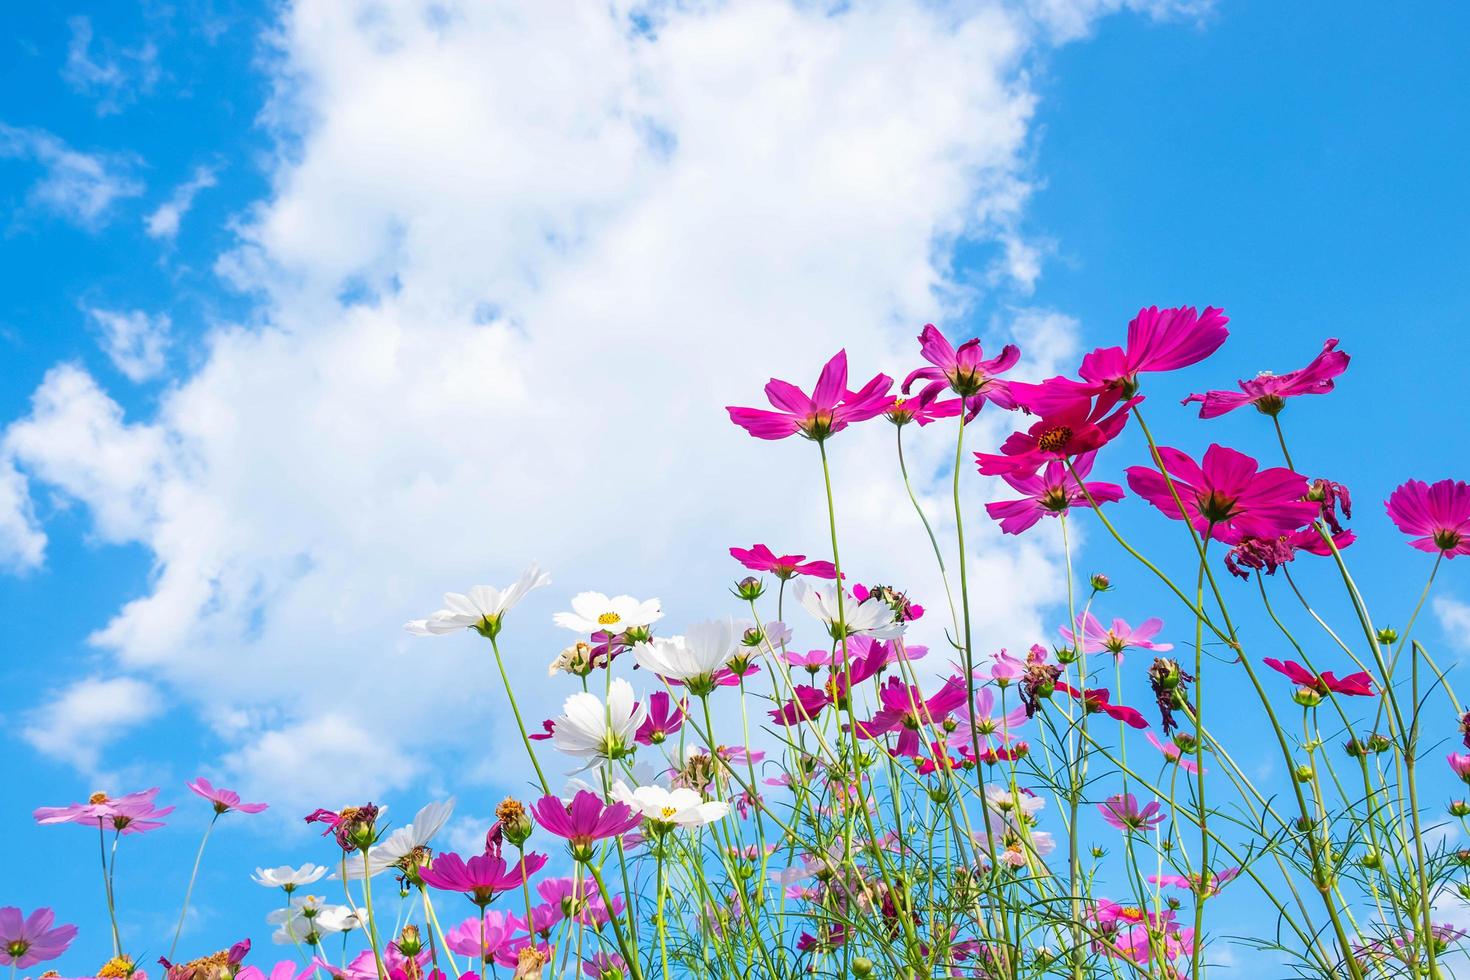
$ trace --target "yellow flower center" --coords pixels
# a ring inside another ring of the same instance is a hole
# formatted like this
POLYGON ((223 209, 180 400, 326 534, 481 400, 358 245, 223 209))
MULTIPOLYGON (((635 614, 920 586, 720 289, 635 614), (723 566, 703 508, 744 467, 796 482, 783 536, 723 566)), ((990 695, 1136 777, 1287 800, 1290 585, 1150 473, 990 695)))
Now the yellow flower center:
POLYGON ((608 626, 616 624, 620 622, 622 618, 617 612, 604 612, 598 616, 597 621, 599 625, 608 626))
POLYGON ((661 808, 660 812, 662 817, 666 819, 675 816, 677 809, 666 805, 661 808))
POLYGON ((130 958, 126 956, 119 956, 108 961, 97 973, 97 978, 125 978, 131 976, 135 968, 130 958))
POLYGON ((1073 433, 1071 428, 1063 425, 1049 428, 1038 437, 1037 446, 1043 452, 1053 453, 1062 449, 1072 437, 1073 433))
POLYGON ((89 804, 95 805, 108 802, 108 798, 107 794, 100 792, 94 792, 89 798, 89 804))

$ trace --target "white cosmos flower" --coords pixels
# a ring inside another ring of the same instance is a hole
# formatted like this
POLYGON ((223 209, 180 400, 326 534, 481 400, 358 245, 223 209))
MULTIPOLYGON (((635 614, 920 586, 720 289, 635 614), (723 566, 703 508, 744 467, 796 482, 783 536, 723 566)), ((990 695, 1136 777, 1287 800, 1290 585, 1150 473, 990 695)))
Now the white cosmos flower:
MULTIPOLYGON (((907 627, 906 623, 896 622, 891 606, 874 596, 859 604, 850 593, 844 593, 843 609, 847 635, 864 634, 880 639, 892 639, 903 635, 907 627)), ((836 584, 817 586, 810 584, 803 578, 797 578, 792 586, 792 594, 806 610, 823 622, 834 637, 841 636, 836 624, 839 620, 836 584)))
POLYGON ((475 586, 466 593, 449 593, 444 596, 444 607, 427 618, 408 622, 404 628, 412 634, 422 636, 447 634, 467 628, 492 636, 499 632, 503 615, 521 601, 530 591, 550 584, 551 577, 534 562, 514 584, 502 590, 489 586, 475 586))
MULTIPOLYGON (((367 861, 369 874, 377 875, 393 867, 417 848, 426 845, 443 827, 453 812, 455 801, 451 798, 445 802, 431 803, 421 808, 410 823, 395 830, 376 845, 369 849, 367 861)), ((347 859, 346 878, 359 881, 365 874, 361 855, 347 859)))
POLYGON ((266 887, 278 887, 291 891, 300 886, 313 883, 322 878, 327 872, 327 867, 307 863, 297 868, 283 865, 275 868, 257 868, 251 877, 257 883, 266 887))
POLYGON ((638 643, 633 646, 634 657, 640 666, 664 677, 687 683, 694 681, 709 681, 713 674, 725 666, 738 649, 741 631, 732 619, 703 622, 691 625, 684 635, 638 643))
POLYGON ((666 789, 656 785, 648 785, 631 788, 619 780, 612 788, 611 796, 615 801, 624 803, 643 816, 658 823, 684 827, 701 826, 723 818, 730 811, 730 805, 722 801, 706 802, 700 794, 689 788, 666 789))
POLYGON ((323 908, 316 918, 316 924, 319 932, 348 932, 362 927, 363 923, 357 910, 344 905, 333 905, 323 908))
POLYGON ((564 712, 554 723, 552 741, 555 748, 567 754, 588 759, 590 767, 600 759, 615 759, 621 757, 633 746, 635 733, 647 716, 647 707, 635 700, 632 687, 624 679, 616 678, 610 681, 607 704, 590 692, 578 692, 565 700, 564 712))
POLYGON ((626 595, 611 597, 595 592, 582 592, 571 599, 572 611, 555 613, 554 620, 557 625, 585 634, 606 631, 613 634, 621 633, 631 628, 648 626, 662 617, 659 599, 641 601, 626 595))

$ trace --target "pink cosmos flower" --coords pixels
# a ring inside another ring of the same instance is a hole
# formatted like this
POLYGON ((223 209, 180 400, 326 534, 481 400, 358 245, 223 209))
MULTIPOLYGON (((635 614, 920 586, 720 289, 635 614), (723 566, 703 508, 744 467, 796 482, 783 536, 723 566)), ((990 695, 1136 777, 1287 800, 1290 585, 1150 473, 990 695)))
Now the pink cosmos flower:
POLYGON ((570 804, 565 804, 555 796, 544 796, 530 807, 539 824, 550 833, 568 840, 574 858, 583 862, 591 857, 595 841, 617 836, 635 828, 641 823, 641 817, 624 803, 605 804, 601 797, 583 789, 577 793, 570 804))
POLYGON ((1337 693, 1349 696, 1370 696, 1374 693, 1371 677, 1367 672, 1358 672, 1339 679, 1330 670, 1319 675, 1313 674, 1301 665, 1293 661, 1284 662, 1273 658, 1263 658, 1263 664, 1286 676, 1300 687, 1319 696, 1325 696, 1329 693, 1337 693))
POLYGON ((1200 402, 1200 418, 1215 418, 1251 403, 1263 414, 1275 416, 1285 407, 1285 399, 1296 396, 1328 393, 1335 387, 1334 379, 1348 368, 1350 355, 1335 350, 1339 340, 1332 338, 1326 341, 1321 352, 1305 367, 1279 376, 1264 372, 1255 378, 1238 382, 1239 392, 1215 390, 1187 396, 1180 404, 1200 402))
POLYGON ((1223 869, 1219 873, 1207 875, 1202 889, 1199 874, 1181 875, 1151 875, 1146 879, 1152 883, 1189 890, 1207 897, 1217 894, 1227 884, 1240 875, 1241 867, 1223 869))
POLYGON ((233 810, 251 814, 259 813, 269 808, 267 803, 242 803, 239 794, 231 790, 214 787, 205 777, 198 777, 193 781, 186 784, 187 788, 212 803, 217 815, 233 810))
MULTIPOLYGON (((1092 482, 1081 484, 1060 460, 1050 460, 1038 473, 1004 472, 999 475, 1010 487, 1024 495, 1021 499, 986 503, 986 510, 991 518, 997 520, 1003 533, 1019 534, 1032 527, 1044 516, 1056 517, 1075 505, 1090 506, 1087 502, 1088 493, 1098 503, 1119 501, 1125 496, 1122 487, 1112 483, 1092 482)), ((1088 451, 1078 456, 1072 465, 1078 476, 1085 479, 1090 472, 1096 453, 1088 451)))
POLYGON ((900 427, 915 421, 922 427, 938 419, 957 416, 960 412, 961 402, 960 398, 942 399, 938 397, 942 389, 931 385, 925 387, 918 396, 910 397, 894 397, 883 414, 891 422, 900 427))
POLYGON ((1168 762, 1177 764, 1187 772, 1193 774, 1197 774, 1199 770, 1198 764, 1188 757, 1176 742, 1171 738, 1166 742, 1158 739, 1150 730, 1146 735, 1147 740, 1158 749, 1168 762))
POLYGON ((501 948, 523 924, 515 916, 496 910, 485 910, 482 916, 472 916, 449 930, 444 937, 445 943, 452 951, 488 964, 492 962, 501 948))
POLYGON ((434 856, 430 865, 421 868, 419 872, 424 883, 436 889, 463 893, 481 908, 490 903, 498 893, 521 887, 526 878, 542 869, 547 859, 545 855, 528 853, 523 860, 509 866, 499 855, 488 853, 472 856, 467 860, 452 852, 444 852, 434 856))
POLYGON ((125 835, 147 832, 165 826, 160 819, 173 811, 173 806, 158 808, 153 804, 160 790, 156 787, 111 799, 102 793, 94 794, 86 804, 74 803, 59 807, 42 807, 35 810, 32 815, 38 824, 74 823, 86 826, 100 826, 125 835))
POLYGON ((882 413, 890 403, 887 393, 893 380, 882 373, 877 375, 857 392, 847 389, 847 360, 845 350, 837 353, 824 367, 810 397, 789 382, 771 378, 765 389, 767 397, 777 411, 727 406, 731 420, 757 438, 776 440, 799 434, 820 443, 853 422, 864 421, 882 413))
POLYGON ((1135 709, 1122 705, 1114 705, 1110 703, 1110 691, 1105 688, 1078 690, 1063 682, 1056 682, 1056 689, 1064 692, 1081 702, 1088 713, 1103 713, 1136 729, 1144 729, 1149 726, 1142 714, 1135 709))
POLYGON ((987 686, 977 691, 971 710, 966 711, 963 703, 956 713, 961 723, 961 728, 970 728, 976 738, 964 738, 964 743, 974 752, 973 742, 978 740, 982 752, 992 748, 1003 748, 1017 737, 1014 732, 1028 720, 1024 705, 1019 704, 1007 712, 997 713, 997 701, 993 687, 987 686))
POLYGON ((620 954, 606 952, 599 952, 587 959, 583 964, 582 968, 585 975, 593 980, 600 980, 604 977, 621 977, 631 975, 626 962, 620 954))
POLYGON ((1446 559, 1470 553, 1470 483, 1445 479, 1429 485, 1417 480, 1409 480, 1395 489, 1386 503, 1388 515, 1399 530, 1406 534, 1419 536, 1409 544, 1422 551, 1442 554, 1446 559))
POLYGON ((1129 395, 1137 388, 1137 375, 1141 373, 1173 370, 1195 364, 1214 353, 1228 337, 1228 319, 1220 308, 1207 307, 1201 315, 1192 307, 1168 308, 1147 307, 1141 310, 1129 324, 1126 348, 1115 347, 1098 349, 1083 358, 1079 374, 1084 381, 1107 387, 1120 387, 1129 395))
POLYGON ((974 337, 955 348, 933 324, 927 324, 918 336, 921 346, 921 355, 932 366, 913 370, 904 381, 902 391, 907 394, 915 382, 922 379, 928 381, 921 394, 934 398, 946 388, 964 399, 968 421, 973 419, 987 400, 1007 409, 1016 408, 1007 383, 997 377, 1017 364, 1021 351, 1014 345, 1005 345, 998 356, 989 360, 984 359, 979 340, 974 337))
POLYGON ((1140 808, 1137 799, 1130 793, 1110 796, 1105 802, 1099 805, 1104 821, 1119 831, 1152 830, 1164 821, 1160 804, 1155 800, 1140 808))
MULTIPOLYGON (((318 968, 318 961, 310 962, 305 966, 295 961, 278 961, 268 973, 253 965, 241 968, 235 975, 236 980, 304 980, 318 968)), ((135 971, 133 977, 139 976, 135 971)))
MULTIPOLYGON (((1230 574, 1249 581, 1250 570, 1263 571, 1270 576, 1278 568, 1293 561, 1299 551, 1320 556, 1330 555, 1332 550, 1319 532, 1315 524, 1274 538, 1245 537, 1235 543, 1225 558, 1225 564, 1230 574)), ((1339 551, 1351 545, 1356 539, 1355 532, 1347 529, 1332 533, 1332 544, 1339 551)))
POLYGON ((983 475, 1023 474, 1032 473, 1050 461, 1067 459, 1096 451, 1116 437, 1122 430, 1132 409, 1141 399, 1135 398, 1120 403, 1115 393, 1101 393, 1095 397, 1084 392, 1083 397, 1053 396, 1052 391, 1057 383, 1072 384, 1064 379, 1051 379, 1023 397, 1020 384, 1013 386, 1017 399, 1025 407, 1044 403, 1046 408, 1037 412, 1039 419, 1023 432, 1014 432, 1003 441, 999 454, 975 453, 979 472, 983 475))
POLYGON ((826 579, 836 579, 836 567, 828 561, 805 561, 805 555, 790 555, 776 556, 766 544, 755 544, 749 550, 733 547, 729 549, 731 555, 749 570, 772 573, 782 580, 788 580, 797 575, 805 575, 826 579))
POLYGON ((684 723, 687 701, 674 702, 667 692, 660 691, 650 694, 647 717, 637 730, 634 737, 638 743, 646 746, 661 743, 669 735, 678 731, 684 723))
POLYGON ((569 920, 598 929, 612 917, 621 914, 624 908, 623 899, 616 895, 612 896, 611 906, 599 890, 595 879, 590 877, 580 880, 569 877, 556 877, 543 880, 537 886, 536 892, 544 901, 546 906, 557 910, 560 920, 569 920))
POLYGON ((1447 758, 1450 767, 1465 783, 1470 783, 1470 754, 1450 753, 1447 758))
POLYGON ((784 658, 789 665, 802 667, 812 674, 818 673, 822 668, 830 665, 832 659, 831 652, 827 650, 818 649, 803 653, 788 651, 784 658))
POLYGON ((54 959, 62 955, 77 935, 77 926, 69 924, 53 927, 54 913, 51 908, 41 908, 24 917, 18 907, 2 907, 0 911, 0 965, 8 965, 15 969, 24 969, 34 964, 54 959))
MULTIPOLYGON (((1153 638, 1163 629, 1163 621, 1156 617, 1144 620, 1135 628, 1129 626, 1122 618, 1115 618, 1110 627, 1104 628, 1099 619, 1089 611, 1078 616, 1081 629, 1081 650, 1086 653, 1109 652, 1120 660, 1124 651, 1130 647, 1160 652, 1172 650, 1174 645, 1168 643, 1154 643, 1153 638)), ((1071 645, 1078 645, 1078 637, 1073 630, 1063 627, 1058 631, 1071 645)))
POLYGON ((918 732, 922 726, 941 725, 947 717, 965 703, 967 698, 966 684, 962 677, 950 677, 938 692, 926 699, 917 686, 905 684, 900 677, 892 677, 879 690, 878 697, 880 708, 870 720, 856 723, 856 736, 861 739, 871 739, 889 732, 899 732, 894 754, 912 757, 917 755, 922 746, 918 732))
POLYGON ((1249 456, 1220 445, 1209 446, 1200 465, 1180 450, 1160 446, 1158 452, 1173 483, 1173 492, 1160 471, 1139 465, 1126 470, 1129 487, 1173 520, 1186 517, 1199 532, 1232 545, 1244 537, 1272 538, 1295 531, 1315 519, 1320 509, 1317 503, 1303 499, 1309 490, 1304 476, 1282 467, 1259 470, 1259 463, 1249 456), (1174 499, 1175 492, 1183 506, 1183 515, 1174 499))

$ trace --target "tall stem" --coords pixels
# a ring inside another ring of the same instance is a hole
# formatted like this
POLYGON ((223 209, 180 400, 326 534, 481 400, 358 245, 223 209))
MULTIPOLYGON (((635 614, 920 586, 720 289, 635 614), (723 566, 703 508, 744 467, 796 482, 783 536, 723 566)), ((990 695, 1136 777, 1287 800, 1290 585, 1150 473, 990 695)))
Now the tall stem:
POLYGON ((205 831, 198 849, 181 910, 174 938, 170 948, 169 959, 174 960, 177 946, 190 902, 192 892, 201 864, 203 854, 214 825, 220 816, 220 812, 216 810, 205 831))
POLYGON ((121 955, 120 939, 111 876, 109 872, 105 836, 104 820, 100 817, 98 821, 99 835, 99 848, 106 901, 110 920, 114 959, 121 955))
POLYGON ((505 669, 497 640, 491 636, 491 644, 496 662, 524 747, 536 773, 544 794, 550 795, 549 784, 541 768, 530 743, 526 728, 505 669))

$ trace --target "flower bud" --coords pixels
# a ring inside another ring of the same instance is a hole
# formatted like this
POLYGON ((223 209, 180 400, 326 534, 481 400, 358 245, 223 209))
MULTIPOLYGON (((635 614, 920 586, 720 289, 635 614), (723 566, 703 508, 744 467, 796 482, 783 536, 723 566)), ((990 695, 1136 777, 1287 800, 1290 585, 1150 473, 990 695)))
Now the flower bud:
POLYGON ((732 592, 739 599, 749 602, 760 598, 764 593, 764 585, 762 581, 754 576, 747 576, 736 583, 732 592))
POLYGON ((524 805, 511 797, 507 797, 496 807, 495 814, 500 823, 504 838, 519 849, 532 834, 533 825, 524 805))
POLYGON ((1112 587, 1109 577, 1103 573, 1094 573, 1090 578, 1090 584, 1092 589, 1097 592, 1105 592, 1110 591, 1112 587))
POLYGON ((1397 642, 1398 638, 1398 631, 1391 627, 1383 627, 1377 631, 1376 637, 1379 644, 1383 646, 1388 646, 1397 642))
POLYGON ((413 957, 423 950, 423 944, 417 925, 408 924, 403 927, 396 944, 400 953, 407 957, 413 957))
POLYGON ((1058 662, 1062 664, 1070 664, 1076 661, 1079 655, 1077 649, 1071 646, 1062 647, 1056 648, 1055 655, 1058 662))
POLYGON ((1293 701, 1305 707, 1315 707, 1321 704, 1323 698, 1321 694, 1313 688, 1303 686, 1296 689, 1292 696, 1293 701))
POLYGON ((1456 862, 1462 866, 1470 866, 1470 849, 1462 849, 1455 851, 1456 862))
POLYGON ((1382 860, 1380 855, 1376 850, 1370 849, 1363 856, 1360 860, 1361 865, 1365 868, 1372 870, 1378 870, 1382 865, 1382 860))
POLYGON ((859 956, 852 959, 851 966, 853 976, 859 978, 865 978, 871 976, 874 970, 874 964, 872 960, 863 956, 859 956))
POLYGON ((1313 779, 1314 773, 1312 767, 1305 764, 1303 764, 1296 767, 1294 771, 1294 777, 1298 783, 1308 783, 1313 779))
POLYGON ((1458 818, 1462 818, 1470 814, 1470 804, 1463 800, 1456 800, 1449 804, 1448 811, 1450 815, 1458 818))
POLYGON ((1195 736, 1191 733, 1179 731, 1174 734, 1173 741, 1182 753, 1193 754, 1198 751, 1198 744, 1195 736))
POLYGON ((1372 733, 1368 740, 1367 746, 1369 750, 1376 754, 1381 753, 1387 750, 1391 747, 1392 743, 1388 737, 1378 733, 1372 733))

